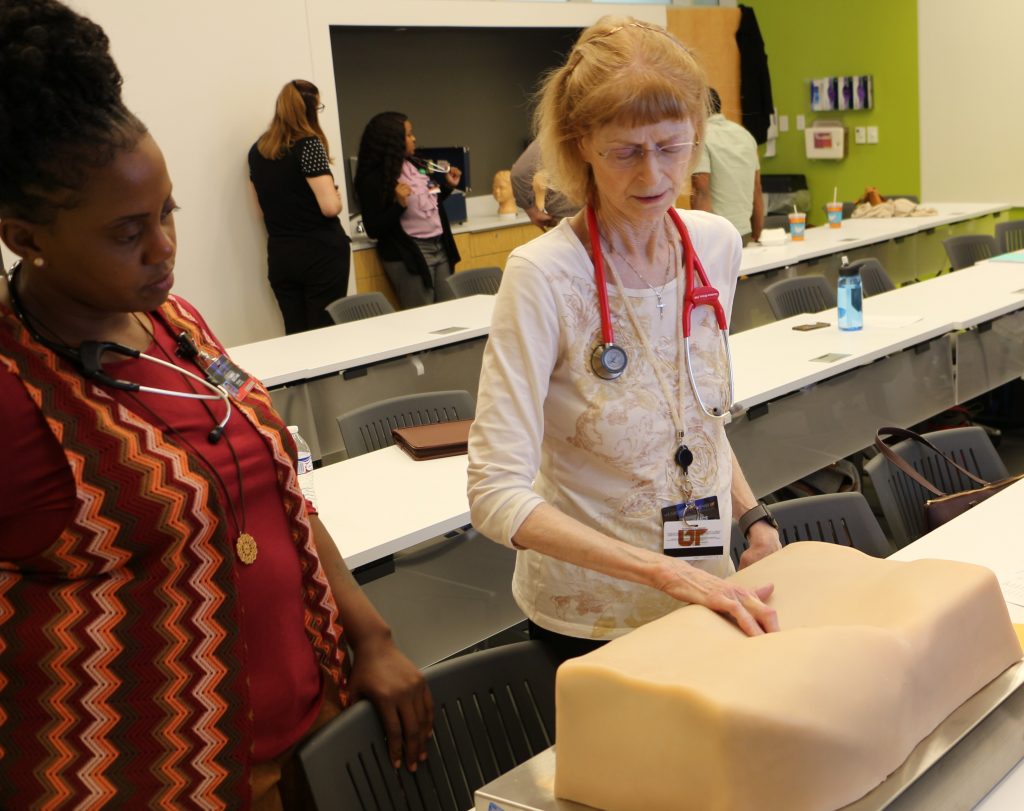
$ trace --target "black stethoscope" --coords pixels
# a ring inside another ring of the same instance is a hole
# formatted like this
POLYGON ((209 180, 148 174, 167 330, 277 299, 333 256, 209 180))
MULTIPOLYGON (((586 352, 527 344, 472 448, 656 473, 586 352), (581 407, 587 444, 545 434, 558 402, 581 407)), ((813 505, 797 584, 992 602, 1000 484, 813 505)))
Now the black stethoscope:
MULTIPOLYGON (((682 327, 688 380, 700 407, 708 417, 723 418, 731 408, 734 394, 731 355, 728 339, 728 325, 725 313, 720 301, 719 291, 711 285, 700 261, 693 249, 686 227, 675 208, 671 207, 667 211, 680 236, 684 251, 684 274, 685 290, 683 298, 682 327), (700 306, 710 306, 714 311, 726 357, 729 384, 726 401, 720 408, 706 406, 693 374, 689 343, 693 310, 700 306), (700 285, 696 285, 696 276, 700 281, 700 285)), ((586 218, 593 259, 595 279, 600 307, 602 342, 593 350, 591 363, 594 373, 603 379, 612 380, 622 375, 628 363, 626 351, 614 343, 614 334, 608 297, 599 229, 593 207, 587 205, 586 218)))
MULTIPOLYGON (((8 287, 12 310, 34 340, 66 359, 83 377, 118 390, 146 393, 200 400, 223 400, 226 409, 224 417, 209 433, 208 440, 212 443, 219 441, 231 416, 232 406, 229 394, 223 387, 186 369, 164 360, 115 342, 95 341, 84 341, 76 348, 54 342, 40 335, 33 325, 22 305, 16 286, 16 279, 21 267, 20 263, 11 270, 8 287), (132 358, 145 360, 174 370, 204 386, 212 393, 183 392, 151 387, 107 375, 102 369, 102 356, 106 351, 132 358)), ((175 353, 180 357, 191 360, 199 357, 199 351, 187 333, 181 332, 176 339, 178 346, 175 353)))

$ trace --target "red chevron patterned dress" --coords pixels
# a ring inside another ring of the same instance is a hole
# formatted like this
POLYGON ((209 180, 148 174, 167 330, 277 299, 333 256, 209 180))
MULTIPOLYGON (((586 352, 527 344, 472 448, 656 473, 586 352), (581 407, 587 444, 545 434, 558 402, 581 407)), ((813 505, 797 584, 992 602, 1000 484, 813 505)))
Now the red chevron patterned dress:
MULTIPOLYGON (((207 468, 152 424, 73 371, 66 362, 32 340, 11 312, 0 308, 0 367, 18 378, 64 451, 76 488, 72 518, 53 545, 28 559, 8 559, 0 548, 0 808, 69 809, 220 809, 248 807, 253 728, 247 699, 245 647, 241 639, 233 540, 218 488, 207 468)), ((305 630, 321 667, 344 686, 346 665, 336 607, 316 552, 292 458, 294 448, 263 387, 259 385, 234 407, 251 423, 269 450, 302 573, 305 630)), ((187 331, 199 348, 218 356, 217 342, 190 308, 172 297, 154 315, 176 332, 187 331)), ((342 686, 341 706, 349 700, 342 686)))

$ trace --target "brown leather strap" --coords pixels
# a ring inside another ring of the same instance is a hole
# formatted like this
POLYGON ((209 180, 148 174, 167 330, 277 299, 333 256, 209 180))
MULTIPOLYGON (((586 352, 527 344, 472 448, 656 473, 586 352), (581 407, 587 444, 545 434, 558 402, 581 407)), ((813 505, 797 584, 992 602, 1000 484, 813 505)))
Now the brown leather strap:
POLYGON ((877 430, 874 445, 889 461, 928 491, 937 496, 944 496, 948 494, 939 489, 926 479, 905 460, 893 451, 884 441, 885 436, 898 439, 909 439, 924 445, 944 459, 949 464, 980 486, 989 486, 990 482, 976 476, 941 451, 929 441, 919 434, 909 430, 896 427, 883 427, 877 430))

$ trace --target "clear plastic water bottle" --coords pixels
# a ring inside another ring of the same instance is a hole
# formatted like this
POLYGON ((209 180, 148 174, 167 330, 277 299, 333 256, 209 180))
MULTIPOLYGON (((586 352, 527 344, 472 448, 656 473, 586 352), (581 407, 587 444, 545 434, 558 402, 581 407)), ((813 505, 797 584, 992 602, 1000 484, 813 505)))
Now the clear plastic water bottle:
POLYGON ((313 463, 311 450, 308 444, 300 434, 298 426, 290 425, 288 429, 297 447, 297 471, 299 486, 305 498, 316 507, 317 503, 313 471, 313 463))
POLYGON ((863 306, 862 281, 858 267, 849 265, 845 256, 839 272, 837 296, 838 314, 838 326, 840 330, 849 331, 861 330, 863 326, 863 306))

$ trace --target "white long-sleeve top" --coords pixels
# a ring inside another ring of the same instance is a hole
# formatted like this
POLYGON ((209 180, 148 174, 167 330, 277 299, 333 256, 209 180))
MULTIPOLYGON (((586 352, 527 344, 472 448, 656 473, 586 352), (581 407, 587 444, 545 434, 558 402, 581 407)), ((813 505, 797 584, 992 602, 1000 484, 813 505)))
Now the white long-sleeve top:
MULTIPOLYGON (((666 306, 662 317, 653 290, 625 289, 673 396, 676 410, 682 381, 685 442, 695 456, 687 477, 673 460, 678 443, 662 389, 625 312, 610 274, 616 270, 612 256, 607 285, 616 341, 629 355, 624 375, 609 382, 593 374, 590 357, 602 334, 592 262, 567 221, 510 254, 497 298, 481 374, 475 421, 470 434, 468 491, 473 525, 493 540, 509 546, 526 517, 543 501, 621 542, 661 552, 663 506, 717 494, 727 549, 731 512, 731 456, 722 422, 705 416, 695 401, 685 374, 681 324, 682 272, 660 292, 666 306)), ((513 595, 526 615, 545 629, 578 637, 610 639, 677 608, 681 604, 653 588, 613 578, 530 550, 520 550, 513 580, 513 595)), ((697 254, 730 315, 741 256, 741 241, 735 229, 723 218, 700 211, 680 211, 697 254)), ((722 403, 728 378, 719 332, 710 307, 695 309, 690 340, 695 374, 706 402, 722 403)), ((720 576, 731 570, 727 551, 722 559, 694 563, 720 576)))

